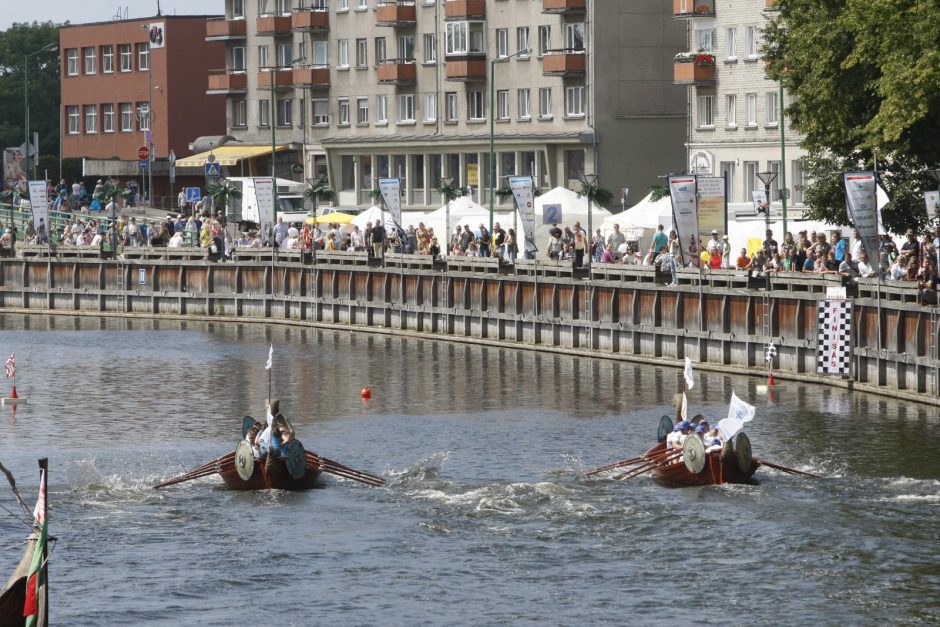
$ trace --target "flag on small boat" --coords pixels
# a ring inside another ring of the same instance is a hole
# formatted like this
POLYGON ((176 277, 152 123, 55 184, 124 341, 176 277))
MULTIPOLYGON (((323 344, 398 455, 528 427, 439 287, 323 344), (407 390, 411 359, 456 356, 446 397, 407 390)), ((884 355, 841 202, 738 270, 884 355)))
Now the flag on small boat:
POLYGON ((23 613, 26 627, 36 627, 39 614, 39 601, 42 597, 44 584, 42 574, 42 570, 45 565, 43 559, 47 537, 47 524, 45 518, 46 484, 46 474, 44 469, 41 473, 39 496, 33 512, 35 520, 35 526, 38 530, 38 538, 34 546, 32 559, 28 573, 26 596, 23 613))
POLYGON ((15 352, 6 360, 5 365, 5 372, 7 378, 13 378, 15 375, 15 352))
POLYGON ((694 385, 693 371, 692 360, 686 356, 685 361, 684 372, 683 372, 686 384, 689 390, 693 389, 694 385))
POLYGON ((755 417, 756 409, 754 406, 748 404, 742 400, 732 391, 732 396, 729 408, 728 418, 732 418, 737 419, 744 423, 751 421, 755 417))
POLYGON ((273 362, 273 344, 271 344, 269 349, 269 353, 267 361, 265 367, 266 370, 270 370, 272 368, 273 362))

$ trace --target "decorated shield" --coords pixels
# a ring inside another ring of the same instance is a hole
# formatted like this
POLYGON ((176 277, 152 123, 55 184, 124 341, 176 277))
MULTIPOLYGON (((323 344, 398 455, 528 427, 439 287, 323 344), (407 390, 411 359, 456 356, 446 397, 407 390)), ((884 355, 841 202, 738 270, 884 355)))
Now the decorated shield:
POLYGON ((685 439, 683 446, 683 460, 687 468, 691 473, 696 474, 700 473, 705 467, 706 455, 703 442, 698 437, 691 435, 685 439))
POLYGON ((242 480, 248 481, 252 475, 254 470, 254 457, 251 445, 247 441, 243 440, 237 444, 235 451, 235 465, 237 473, 242 480))
POLYGON ((735 449, 737 456, 738 465, 741 471, 745 473, 750 472, 752 461, 752 454, 751 445, 748 436, 742 431, 737 434, 735 438, 735 449))
POLYGON ((284 456, 286 467, 290 476, 294 479, 301 479, 304 475, 306 471, 306 453, 302 444, 297 440, 291 440, 286 446, 286 451, 284 456))
POLYGON ((277 414, 273 422, 275 430, 279 430, 286 431, 292 433, 294 432, 291 422, 287 418, 281 414, 277 414))
POLYGON ((657 441, 661 442, 665 440, 669 433, 673 431, 674 423, 672 419, 667 415, 663 415, 660 419, 657 432, 657 441))
POLYGON ((242 426, 242 437, 245 438, 248 432, 254 424, 255 422, 254 418, 247 415, 243 417, 242 426))

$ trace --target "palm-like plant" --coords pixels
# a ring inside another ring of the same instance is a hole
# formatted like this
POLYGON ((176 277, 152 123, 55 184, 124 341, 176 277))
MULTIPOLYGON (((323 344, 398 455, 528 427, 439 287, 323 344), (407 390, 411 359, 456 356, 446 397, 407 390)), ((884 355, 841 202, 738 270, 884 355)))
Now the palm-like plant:
POLYGON ((665 185, 653 185, 649 188, 651 192, 650 200, 654 202, 666 197, 669 195, 669 188, 665 185))
POLYGON ((308 183, 304 193, 304 198, 315 203, 319 201, 328 202, 333 201, 335 194, 334 190, 330 187, 326 178, 322 177, 314 181, 308 183))
POLYGON ((207 190, 207 194, 212 200, 213 206, 222 208, 222 215, 227 217, 227 208, 230 202, 239 200, 242 196, 242 192, 234 186, 231 186, 226 182, 222 184, 213 184, 208 186, 207 190))
POLYGON ((382 200, 382 195, 381 191, 377 188, 370 190, 368 194, 370 199, 374 204, 378 205, 382 200))
POLYGON ((581 184, 581 188, 577 193, 578 197, 587 197, 589 206, 597 205, 603 207, 611 204, 614 198, 612 192, 597 185, 597 176, 588 177, 583 175, 580 180, 581 184))
POLYGON ((464 195, 464 190, 458 186, 454 184, 453 180, 447 180, 440 178, 434 190, 441 194, 442 199, 445 203, 449 203, 464 195))
POLYGON ((494 190, 494 193, 497 197, 500 203, 504 202, 505 198, 512 196, 512 189, 508 186, 503 186, 494 190))

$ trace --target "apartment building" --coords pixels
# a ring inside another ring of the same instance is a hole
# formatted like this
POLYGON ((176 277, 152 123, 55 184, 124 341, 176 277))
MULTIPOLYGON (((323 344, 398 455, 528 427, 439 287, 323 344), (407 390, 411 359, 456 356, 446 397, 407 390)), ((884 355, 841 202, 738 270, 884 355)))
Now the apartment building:
POLYGON ((789 191, 788 207, 798 212, 805 208, 802 195, 803 171, 801 165, 800 135, 791 129, 782 113, 781 89, 778 83, 767 78, 761 53, 762 31, 775 0, 672 0, 675 17, 685 19, 689 26, 689 52, 676 58, 674 72, 676 83, 689 86, 690 122, 688 152, 689 171, 727 177, 730 213, 753 211, 753 192, 766 189, 756 175, 767 171, 777 174, 771 186, 771 216, 778 215, 784 180, 789 191))
POLYGON ((474 198, 486 201, 490 180, 490 137, 492 132, 497 178, 494 186, 502 187, 508 174, 532 175, 543 191, 559 185, 577 189, 582 174, 598 174, 599 184, 613 191, 630 188, 630 202, 640 200, 659 175, 683 168, 687 107, 685 89, 672 81, 673 56, 685 48, 685 22, 674 19, 671 0, 288 0, 225 0, 225 17, 207 22, 206 39, 226 42, 226 64, 208 75, 208 92, 227 98, 227 131, 246 156, 225 173, 271 174, 271 146, 275 147, 277 176, 310 179, 327 174, 341 205, 369 206, 377 178, 390 176, 402 178, 405 208, 426 210, 442 204, 434 188, 443 176, 474 190, 474 198))
POLYGON ((206 94, 205 79, 208 70, 224 62, 225 45, 205 41, 206 16, 161 16, 147 18, 61 26, 60 31, 62 127, 62 156, 84 158, 84 175, 140 181, 138 187, 143 193, 150 180, 146 168, 153 168, 154 200, 169 196, 169 154, 184 155, 189 153, 189 143, 201 135, 222 135, 225 131, 225 98, 206 94), (152 157, 145 168, 141 167, 138 150, 142 145, 152 148, 152 157))

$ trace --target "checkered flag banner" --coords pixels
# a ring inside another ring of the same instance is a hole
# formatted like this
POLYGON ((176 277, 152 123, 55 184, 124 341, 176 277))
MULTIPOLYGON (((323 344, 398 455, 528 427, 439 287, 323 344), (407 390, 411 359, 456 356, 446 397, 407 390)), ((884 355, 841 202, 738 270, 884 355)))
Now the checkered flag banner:
POLYGON ((851 364, 851 344, 852 302, 843 300, 825 300, 819 302, 818 315, 817 374, 830 374, 849 375, 851 364))
POLYGON ((11 354, 11 355, 5 363, 5 373, 7 378, 13 378, 15 375, 15 354, 11 354))

